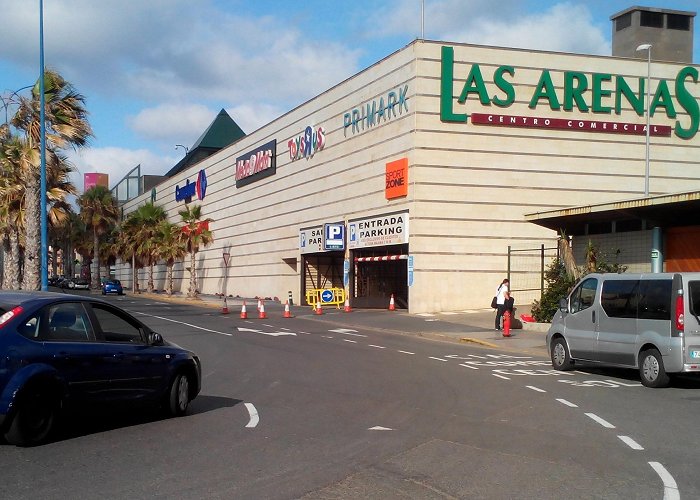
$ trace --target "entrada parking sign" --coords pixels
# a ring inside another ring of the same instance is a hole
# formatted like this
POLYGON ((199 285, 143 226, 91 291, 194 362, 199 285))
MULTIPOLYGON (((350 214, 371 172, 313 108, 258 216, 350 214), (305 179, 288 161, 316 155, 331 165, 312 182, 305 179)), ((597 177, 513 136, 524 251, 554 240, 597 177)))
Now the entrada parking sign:
POLYGON ((343 223, 326 223, 324 226, 324 250, 345 250, 345 227, 343 223))

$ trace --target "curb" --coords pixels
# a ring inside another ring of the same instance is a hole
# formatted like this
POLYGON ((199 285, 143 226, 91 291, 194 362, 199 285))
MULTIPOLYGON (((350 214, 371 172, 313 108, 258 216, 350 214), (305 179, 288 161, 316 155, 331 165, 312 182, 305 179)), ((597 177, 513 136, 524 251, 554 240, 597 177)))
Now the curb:
POLYGON ((490 342, 479 339, 468 337, 464 337, 459 339, 459 342, 468 343, 472 343, 492 348, 499 348, 502 346, 497 346, 497 345, 490 342))

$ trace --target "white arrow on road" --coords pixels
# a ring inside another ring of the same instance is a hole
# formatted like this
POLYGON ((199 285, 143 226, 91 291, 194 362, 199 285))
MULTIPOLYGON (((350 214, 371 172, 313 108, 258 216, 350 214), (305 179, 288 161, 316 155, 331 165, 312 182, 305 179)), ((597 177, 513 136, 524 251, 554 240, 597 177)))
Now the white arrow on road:
POLYGON ((356 330, 341 328, 337 328, 339 329, 333 329, 328 331, 347 335, 362 337, 367 337, 366 335, 358 334, 356 330))
POLYGON ((265 335, 274 336, 283 336, 287 335, 296 336, 296 333, 292 332, 266 332, 258 330, 245 328, 241 327, 237 327, 237 330, 241 332, 250 332, 257 333, 265 335))

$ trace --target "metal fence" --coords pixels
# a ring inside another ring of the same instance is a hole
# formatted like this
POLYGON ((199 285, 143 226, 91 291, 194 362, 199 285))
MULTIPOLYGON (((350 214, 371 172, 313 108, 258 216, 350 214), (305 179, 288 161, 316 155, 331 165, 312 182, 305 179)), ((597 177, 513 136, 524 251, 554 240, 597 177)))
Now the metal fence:
POLYGON ((511 291, 520 304, 530 303, 534 300, 541 300, 545 285, 545 271, 553 259, 558 257, 558 246, 547 247, 543 244, 538 248, 514 249, 508 245, 508 253, 507 276, 511 285, 511 291))

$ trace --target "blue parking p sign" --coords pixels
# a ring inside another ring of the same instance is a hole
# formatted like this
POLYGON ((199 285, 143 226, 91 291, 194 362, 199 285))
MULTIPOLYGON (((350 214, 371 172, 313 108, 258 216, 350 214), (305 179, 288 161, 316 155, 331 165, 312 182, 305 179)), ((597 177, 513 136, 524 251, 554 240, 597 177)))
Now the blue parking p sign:
POLYGON ((342 223, 326 223, 324 226, 324 250, 328 251, 331 250, 345 250, 345 225, 342 223))

